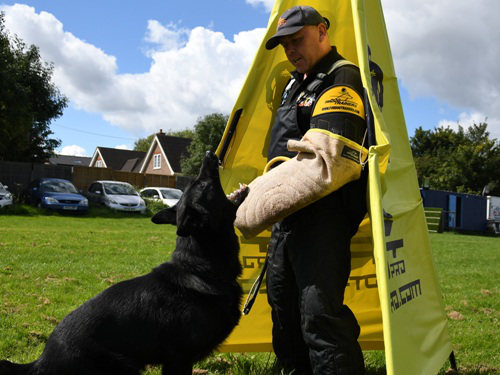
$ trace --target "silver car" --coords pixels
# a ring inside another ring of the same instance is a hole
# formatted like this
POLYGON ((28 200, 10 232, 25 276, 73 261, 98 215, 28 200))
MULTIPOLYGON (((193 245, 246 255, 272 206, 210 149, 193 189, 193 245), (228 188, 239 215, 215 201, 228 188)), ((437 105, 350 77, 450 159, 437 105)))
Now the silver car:
POLYGON ((140 193, 141 197, 146 200, 151 200, 156 201, 161 200, 163 204, 169 207, 174 206, 178 202, 182 195, 182 191, 178 189, 174 188, 160 187, 148 187, 141 190, 140 193))
POLYGON ((1 183, 0 184, 0 208, 4 207, 8 205, 12 205, 13 201, 12 194, 7 190, 8 186, 6 186, 1 183))
POLYGON ((116 210, 132 212, 139 212, 144 213, 146 209, 145 203, 136 190, 129 183, 116 181, 95 181, 90 185, 86 194, 90 204, 99 205, 104 205, 112 209, 116 210))

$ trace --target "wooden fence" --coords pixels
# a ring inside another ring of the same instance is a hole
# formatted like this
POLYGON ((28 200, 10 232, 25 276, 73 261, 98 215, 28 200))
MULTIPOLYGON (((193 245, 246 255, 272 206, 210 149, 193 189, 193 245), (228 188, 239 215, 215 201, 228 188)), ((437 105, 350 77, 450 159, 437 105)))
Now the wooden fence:
POLYGON ((73 169, 72 183, 78 188, 76 189, 86 190, 93 181, 100 180, 110 180, 128 182, 137 188, 141 188, 149 186, 176 187, 176 177, 172 176, 149 174, 144 174, 129 172, 117 171, 106 168, 75 166, 73 169))
POLYGON ((17 196, 27 187, 29 183, 37 178, 46 177, 66 179, 71 181, 72 175, 71 167, 58 165, 41 164, 24 162, 20 162, 0 161, 0 182, 3 184, 8 186, 10 192, 17 196))
POLYGON ((79 166, 72 167, 20 162, 14 162, 0 161, 0 182, 9 186, 9 190, 17 196, 25 189, 30 182, 37 178, 46 177, 59 178, 72 181, 75 186, 78 190, 87 190, 89 186, 93 181, 100 180, 110 180, 127 182, 140 189, 141 188, 150 186, 171 187, 177 187, 177 176, 172 176, 115 171, 111 169, 79 166))

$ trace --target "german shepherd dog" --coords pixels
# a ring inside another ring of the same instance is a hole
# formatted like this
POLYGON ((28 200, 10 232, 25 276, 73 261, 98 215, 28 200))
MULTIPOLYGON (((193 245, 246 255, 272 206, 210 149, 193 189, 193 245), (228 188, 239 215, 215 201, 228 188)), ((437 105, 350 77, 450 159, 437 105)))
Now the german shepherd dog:
POLYGON ((151 219, 156 224, 177 224, 177 242, 171 260, 153 269, 149 274, 117 283, 86 302, 68 315, 58 324, 50 336, 40 358, 29 364, 15 364, 8 361, 0 361, 0 375, 137 375, 149 364, 162 364, 162 374, 191 375, 193 363, 207 356, 228 336, 239 321, 242 290, 236 279, 242 271, 238 256, 239 246, 233 225, 237 208, 247 193, 244 188, 229 200, 224 193, 219 180, 218 159, 213 153, 207 153, 198 176, 191 183, 176 206, 162 210, 151 219))

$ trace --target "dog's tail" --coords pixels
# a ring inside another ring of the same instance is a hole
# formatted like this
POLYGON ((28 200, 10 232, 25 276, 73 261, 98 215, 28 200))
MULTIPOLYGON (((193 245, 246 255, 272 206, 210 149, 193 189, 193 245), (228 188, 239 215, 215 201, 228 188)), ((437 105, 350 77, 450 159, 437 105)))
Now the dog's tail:
POLYGON ((17 364, 10 362, 6 360, 2 360, 0 363, 0 375, 34 375, 34 364, 35 362, 27 364, 17 364))

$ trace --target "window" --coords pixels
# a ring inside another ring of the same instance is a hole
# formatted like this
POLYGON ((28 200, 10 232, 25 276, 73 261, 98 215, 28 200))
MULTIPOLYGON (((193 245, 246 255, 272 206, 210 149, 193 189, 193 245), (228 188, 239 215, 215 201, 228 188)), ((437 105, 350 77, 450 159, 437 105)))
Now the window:
POLYGON ((154 156, 153 165, 153 169, 160 169, 161 167, 161 154, 155 154, 154 156))
POLYGON ((98 192, 96 191, 102 192, 102 187, 100 183, 93 183, 89 188, 89 192, 94 193, 98 192))
POLYGON ((104 166, 102 160, 97 160, 96 165, 96 167, 101 168, 105 167, 104 166))
POLYGON ((141 194, 142 197, 149 198, 154 198, 152 197, 156 194, 157 196, 157 192, 155 190, 151 189, 146 189, 148 190, 144 190, 141 194))

